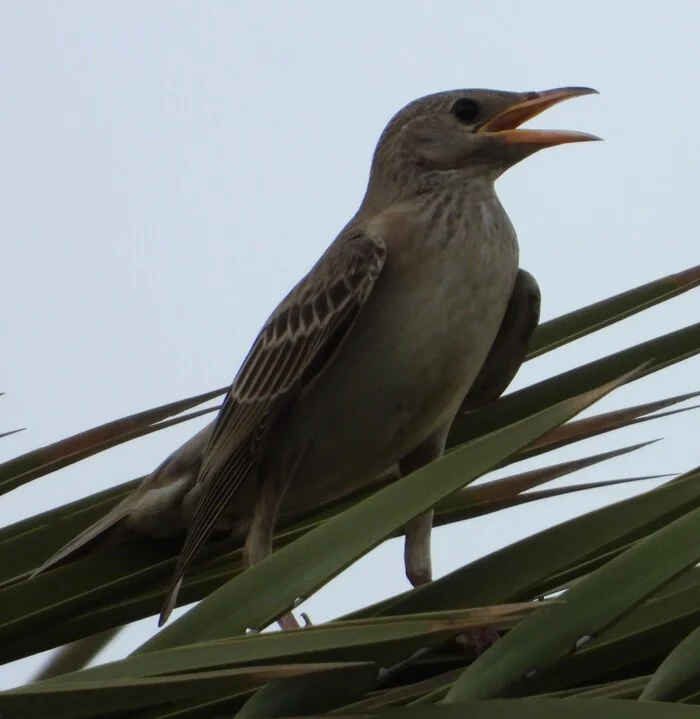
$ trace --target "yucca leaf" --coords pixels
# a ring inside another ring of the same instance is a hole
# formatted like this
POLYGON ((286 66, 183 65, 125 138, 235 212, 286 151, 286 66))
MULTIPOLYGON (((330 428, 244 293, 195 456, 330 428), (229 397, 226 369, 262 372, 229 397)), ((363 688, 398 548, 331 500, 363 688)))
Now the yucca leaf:
POLYGON ((540 324, 536 330, 529 349, 528 359, 536 357, 555 348, 594 332, 692 289, 700 284, 700 265, 698 265, 653 281, 540 324))
POLYGON ((122 418, 85 431, 15 458, 0 464, 0 494, 10 491, 36 478, 57 470, 90 456, 132 439, 214 410, 212 409, 203 410, 167 423, 163 420, 222 394, 227 388, 223 388, 167 404, 122 418))

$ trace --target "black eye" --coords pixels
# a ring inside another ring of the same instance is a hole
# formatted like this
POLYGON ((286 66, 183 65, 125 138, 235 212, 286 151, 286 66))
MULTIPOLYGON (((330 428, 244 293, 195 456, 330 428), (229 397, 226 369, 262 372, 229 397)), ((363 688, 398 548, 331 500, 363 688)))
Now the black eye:
POLYGON ((468 98, 460 98, 453 104, 451 111, 460 122, 469 123, 473 122, 476 118, 479 112, 479 107, 476 102, 468 98))

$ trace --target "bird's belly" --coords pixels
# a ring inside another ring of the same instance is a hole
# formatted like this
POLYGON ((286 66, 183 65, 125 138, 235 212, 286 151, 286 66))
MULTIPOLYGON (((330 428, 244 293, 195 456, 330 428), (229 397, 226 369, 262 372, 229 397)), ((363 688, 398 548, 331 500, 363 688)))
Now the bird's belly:
POLYGON ((485 360, 503 318, 517 272, 517 245, 507 232, 496 246, 447 247, 445 252, 428 254, 423 263, 407 263, 411 270, 390 266, 391 275, 381 279, 336 358, 294 409, 289 424, 293 429, 288 440, 306 447, 282 507, 284 513, 324 503, 358 488, 398 462, 402 457, 451 420, 485 360))

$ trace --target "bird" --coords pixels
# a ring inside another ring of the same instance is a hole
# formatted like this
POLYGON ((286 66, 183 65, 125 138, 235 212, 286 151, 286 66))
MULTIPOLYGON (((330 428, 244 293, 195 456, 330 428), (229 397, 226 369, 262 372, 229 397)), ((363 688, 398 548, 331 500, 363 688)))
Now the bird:
MULTIPOLYGON (((312 268, 283 299, 264 324, 230 386, 216 419, 172 454, 134 491, 109 513, 53 555, 36 572, 51 568, 116 528, 138 535, 167 536, 183 530, 185 537, 159 619, 161 626, 174 609, 183 577, 213 531, 225 531, 244 540, 243 568, 255 565, 271 554, 274 529, 280 518, 321 506, 387 476, 404 476, 442 456, 452 421, 458 413, 472 412, 500 397, 518 370, 539 317, 540 290, 533 276, 520 268, 516 233, 495 191, 495 182, 505 171, 543 148, 601 139, 584 132, 522 128, 522 124, 562 101, 597 92, 588 87, 566 87, 542 91, 519 92, 476 89, 447 90, 415 99, 395 114, 382 132, 373 155, 366 192, 357 211, 312 268)), ((407 577, 414 587, 431 581, 430 541, 432 510, 406 524, 404 558, 407 577)), ((283 629, 298 626, 291 612, 278 620, 283 629)))

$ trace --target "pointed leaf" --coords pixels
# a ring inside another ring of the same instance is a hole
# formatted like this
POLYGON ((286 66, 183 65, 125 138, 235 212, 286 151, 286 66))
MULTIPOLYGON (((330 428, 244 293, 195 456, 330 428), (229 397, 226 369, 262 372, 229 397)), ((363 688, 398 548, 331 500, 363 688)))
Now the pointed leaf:
POLYGON ((523 617, 542 608, 538 602, 391 618, 345 622, 335 622, 282 632, 249 633, 229 639, 213 640, 166 650, 133 654, 125 659, 57 677, 43 685, 61 686, 88 681, 109 681, 176 673, 200 671, 223 667, 245 666, 254 664, 336 661, 340 655, 343 661, 358 661, 393 662, 420 647, 440 643, 468 629, 493 624, 510 626, 523 617))
POLYGON ((700 265, 699 265, 651 282, 540 324, 536 330, 529 349, 528 359, 536 357, 548 351, 610 325, 634 314, 686 292, 700 284, 700 265))
POLYGON ((51 655, 48 660, 34 676, 31 681, 38 682, 71 672, 76 672, 88 665, 112 640, 120 632, 122 628, 113 628, 85 638, 59 648, 56 652, 51 655))
POLYGON ((442 526, 460 521, 482 516, 505 509, 543 500, 594 489, 600 489, 618 485, 636 483, 649 480, 664 478, 671 475, 650 475, 645 476, 598 481, 550 489, 534 491, 517 495, 508 499, 488 501, 474 505, 457 506, 450 510, 446 504, 441 511, 434 514, 434 526, 442 526))
POLYGON ((510 498, 520 493, 580 470, 619 456, 630 453, 654 443, 659 440, 651 440, 598 454, 529 471, 490 481, 474 487, 468 487, 450 498, 458 500, 462 498, 473 503, 506 499, 510 498))
POLYGON ((179 699, 197 696, 209 691, 225 688, 229 691, 246 691, 274 679, 315 672, 325 667, 308 664, 217 670, 153 678, 137 678, 105 682, 87 681, 64 685, 57 685, 44 682, 26 686, 0 693, 0 712, 3 717, 21 718, 50 717, 54 719, 100 719, 108 713, 139 709, 161 704, 165 706, 179 699))
POLYGON ((700 504, 700 471, 694 471, 641 495, 595 510, 542 531, 478 559, 418 589, 410 591, 350 614, 345 618, 412 613, 457 607, 476 606, 524 600, 561 585, 559 573, 586 560, 619 550, 634 539, 651 532, 700 504))
POLYGON ((236 715, 236 719, 251 719, 261 717, 305 716, 331 710, 355 700, 373 688, 377 674, 377 667, 371 663, 358 664, 353 667, 342 666, 325 671, 294 677, 284 678, 268 683, 255 693, 236 715))
POLYGON ((591 638, 654 591, 700 559, 700 508, 696 508, 638 543, 591 574, 566 592, 563 603, 550 606, 523 621, 472 664, 454 684, 445 701, 456 702, 502 696, 527 685, 529 674, 541 672, 556 659, 574 651, 586 637, 591 638))
POLYGON ((675 404, 697 396, 699 393, 694 392, 662 400, 600 414, 569 422, 553 430, 546 435, 535 441, 532 445, 521 452, 513 459, 523 460, 566 446, 574 442, 600 435, 606 432, 665 417, 675 413, 688 411, 697 407, 684 408, 670 412, 648 415, 675 404))
POLYGON ((588 391, 628 372, 646 362, 645 370, 632 376, 629 381, 648 375, 663 368, 693 356, 700 352, 700 322, 682 329, 637 345, 547 379, 505 396, 480 410, 456 417, 448 438, 448 446, 452 447, 535 413, 543 408, 573 395, 588 391))
MULTIPOLYGON (((165 423, 152 427, 156 423, 211 399, 223 393, 227 388, 223 388, 168 404, 107 423, 25 454, 0 464, 0 493, 5 493, 27 482, 134 438, 169 425, 165 423)), ((198 416, 215 409, 207 409, 189 416, 198 416)))
MULTIPOLYGON (((674 704, 643 703, 609 699, 575 699, 567 700, 545 699, 523 699, 518 701, 508 700, 497 700, 470 702, 458 705, 430 705, 392 709, 361 715, 366 718, 387 719, 594 719, 693 719, 697 717, 698 707, 674 704)), ((342 715, 336 714, 325 716, 340 719, 342 715)), ((326 719, 322 715, 316 719, 326 719)))
POLYGON ((647 701, 675 701, 691 693, 698 693, 700 689, 700 626, 685 637, 666 658, 658 668, 642 693, 640 699, 647 701))

